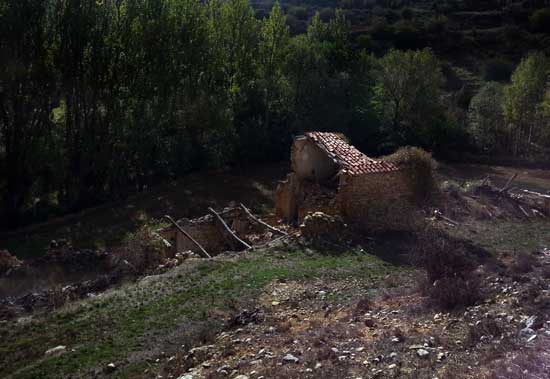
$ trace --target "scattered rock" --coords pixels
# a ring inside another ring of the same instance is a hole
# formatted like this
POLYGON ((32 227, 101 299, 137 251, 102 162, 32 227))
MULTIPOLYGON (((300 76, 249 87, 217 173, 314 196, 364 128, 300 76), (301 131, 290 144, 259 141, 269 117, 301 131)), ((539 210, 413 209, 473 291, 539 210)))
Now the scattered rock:
POLYGON ((520 336, 523 337, 527 337, 531 336, 536 333, 535 332, 534 330, 528 327, 526 327, 520 331, 520 336))
POLYGON ((430 353, 426 350, 421 348, 417 350, 417 354, 420 358, 424 358, 428 357, 430 353))
POLYGON ((60 345, 53 348, 47 350, 45 353, 46 356, 50 356, 59 355, 65 353, 67 349, 66 346, 60 345))
POLYGON ((287 363, 298 363, 300 359, 291 354, 288 354, 283 357, 283 361, 287 363))

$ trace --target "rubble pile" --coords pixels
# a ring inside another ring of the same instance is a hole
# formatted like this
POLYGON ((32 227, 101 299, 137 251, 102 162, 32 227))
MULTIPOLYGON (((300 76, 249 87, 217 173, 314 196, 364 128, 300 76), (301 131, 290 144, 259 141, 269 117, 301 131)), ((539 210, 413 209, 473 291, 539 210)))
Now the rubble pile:
POLYGON ((308 194, 302 200, 298 212, 298 219, 302 220, 309 214, 315 212, 321 212, 334 215, 339 214, 336 197, 337 193, 336 189, 321 184, 317 182, 311 182, 309 181, 302 184, 302 190, 303 194, 308 194))
POLYGON ((475 184, 468 183, 463 187, 447 182, 443 186, 442 197, 439 201, 440 205, 438 211, 448 219, 446 221, 455 221, 460 222, 472 218, 476 220, 523 220, 550 217, 550 196, 525 190, 519 191, 511 191, 505 188, 497 188, 488 183, 475 184))
POLYGON ((505 371, 509 362, 511 367, 519 367, 515 360, 510 362, 507 357, 516 358, 534 353, 539 357, 544 351, 539 348, 550 345, 550 317, 547 285, 544 278, 544 270, 550 268, 550 253, 544 251, 534 254, 537 261, 532 271, 518 276, 508 271, 499 272, 485 266, 478 268, 488 286, 488 297, 477 304, 451 312, 446 312, 433 308, 419 308, 422 301, 417 292, 396 292, 390 297, 379 297, 368 301, 368 306, 363 306, 364 301, 346 303, 343 299, 333 303, 328 299, 343 292, 356 294, 356 300, 362 284, 349 282, 313 283, 287 282, 274 284, 267 288, 261 300, 262 308, 252 311, 244 310, 230 329, 218 335, 215 344, 199 347, 182 355, 181 360, 166 357, 166 371, 179 373, 179 378, 194 379, 209 377, 267 378, 272 377, 297 377, 304 378, 337 377, 391 379, 417 377, 455 379, 490 378, 496 361, 505 371), (179 369, 173 366, 173 362, 183 362, 179 369), (248 317, 260 313, 262 317, 248 317))
POLYGON ((300 226, 301 235, 307 240, 321 240, 336 241, 342 239, 345 235, 345 231, 347 230, 347 226, 339 216, 334 216, 318 211, 316 212, 310 213, 304 218, 303 222, 300 226))

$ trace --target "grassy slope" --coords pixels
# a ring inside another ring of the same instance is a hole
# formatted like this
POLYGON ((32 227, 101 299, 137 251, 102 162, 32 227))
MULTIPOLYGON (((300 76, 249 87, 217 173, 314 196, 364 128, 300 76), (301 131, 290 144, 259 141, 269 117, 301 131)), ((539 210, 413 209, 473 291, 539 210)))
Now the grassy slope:
POLYGON ((0 328, 0 377, 27 378, 56 378, 77 375, 87 376, 95 369, 100 369, 113 361, 120 367, 114 375, 118 377, 141 377, 146 366, 145 360, 131 358, 151 348, 150 344, 160 344, 168 335, 177 340, 177 344, 188 346, 205 342, 200 340, 222 328, 224 319, 242 305, 252 302, 266 285, 275 280, 292 280, 305 281, 317 278, 330 279, 354 278, 374 287, 376 281, 397 268, 392 266, 369 254, 352 252, 337 257, 299 251, 289 252, 256 253, 213 261, 201 261, 185 265, 157 278, 152 278, 110 293, 34 319, 28 324, 3 324, 0 328), (44 351, 58 345, 66 345, 70 351, 58 357, 44 357, 44 351), (185 331, 178 337, 173 337, 176 330, 185 331), (200 328, 194 334, 190 333, 192 328, 200 328))

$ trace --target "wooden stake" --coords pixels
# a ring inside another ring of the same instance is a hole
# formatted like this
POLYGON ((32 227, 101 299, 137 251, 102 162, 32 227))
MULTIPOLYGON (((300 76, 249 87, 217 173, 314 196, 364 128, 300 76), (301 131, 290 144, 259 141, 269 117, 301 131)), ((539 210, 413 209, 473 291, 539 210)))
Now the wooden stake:
POLYGON ((505 186, 501 188, 499 192, 502 193, 508 190, 508 189, 514 180, 517 178, 518 174, 516 173, 513 174, 513 175, 508 181, 505 185, 505 186))
POLYGON ((210 254, 206 251, 200 243, 194 239, 191 235, 178 225, 176 221, 171 217, 169 215, 165 215, 165 218, 169 220, 179 231, 183 234, 193 243, 198 247, 206 258, 212 258, 210 254))
POLYGON ((247 243, 238 237, 231 229, 226 223, 223 219, 213 208, 209 207, 208 210, 215 215, 222 224, 227 231, 238 241, 244 246, 248 249, 252 249, 252 246, 247 243))
POLYGON ((272 226, 261 220, 253 215, 249 209, 243 204, 241 202, 240 206, 245 212, 249 218, 273 231, 279 233, 283 235, 288 235, 287 233, 272 226))

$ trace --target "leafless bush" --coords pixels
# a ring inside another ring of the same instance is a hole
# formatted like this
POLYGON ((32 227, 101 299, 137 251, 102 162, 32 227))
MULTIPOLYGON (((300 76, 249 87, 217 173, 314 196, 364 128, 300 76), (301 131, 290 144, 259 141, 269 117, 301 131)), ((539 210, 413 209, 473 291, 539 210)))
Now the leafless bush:
POLYGON ((538 340, 538 343, 530 349, 512 352, 508 353, 504 358, 493 360, 483 367, 478 367, 474 372, 470 369, 461 370, 460 367, 454 367, 445 374, 442 378, 449 379, 512 379, 548 379, 550 371, 550 338, 543 338, 538 340))
POLYGON ((427 285, 423 285, 424 294, 429 297, 428 304, 440 308, 447 310, 452 310, 476 304, 482 297, 480 290, 481 282, 475 275, 468 274, 468 278, 462 277, 446 277, 434 282, 431 286, 427 285))
POLYGON ((364 298, 360 300, 359 300, 356 305, 354 310, 353 311, 353 316, 356 317, 360 315, 364 314, 370 310, 372 305, 371 302, 368 298, 364 298))
POLYGON ((150 226, 144 225, 135 232, 127 236, 125 240, 121 251, 117 255, 119 263, 127 267, 135 273, 141 273, 150 268, 158 266, 166 257, 165 248, 160 238, 155 234, 150 226))
POLYGON ((476 259, 468 250, 467 246, 460 241, 448 238, 444 233, 435 230, 431 230, 424 233, 419 239, 417 249, 414 255, 416 261, 426 272, 426 276, 420 280, 420 289, 427 298, 430 305, 450 310, 475 304, 482 298, 481 289, 481 281, 479 277, 474 271, 478 266, 476 259))
POLYGON ((531 272, 537 264, 537 259, 533 255, 528 253, 523 252, 517 254, 515 258, 513 263, 511 264, 510 269, 513 274, 525 274, 531 272))
POLYGON ((469 326, 466 342, 468 345, 473 346, 480 342, 483 336, 488 336, 497 337, 501 335, 503 331, 502 327, 498 324, 496 320, 490 318, 486 319, 479 320, 476 324, 469 326))

